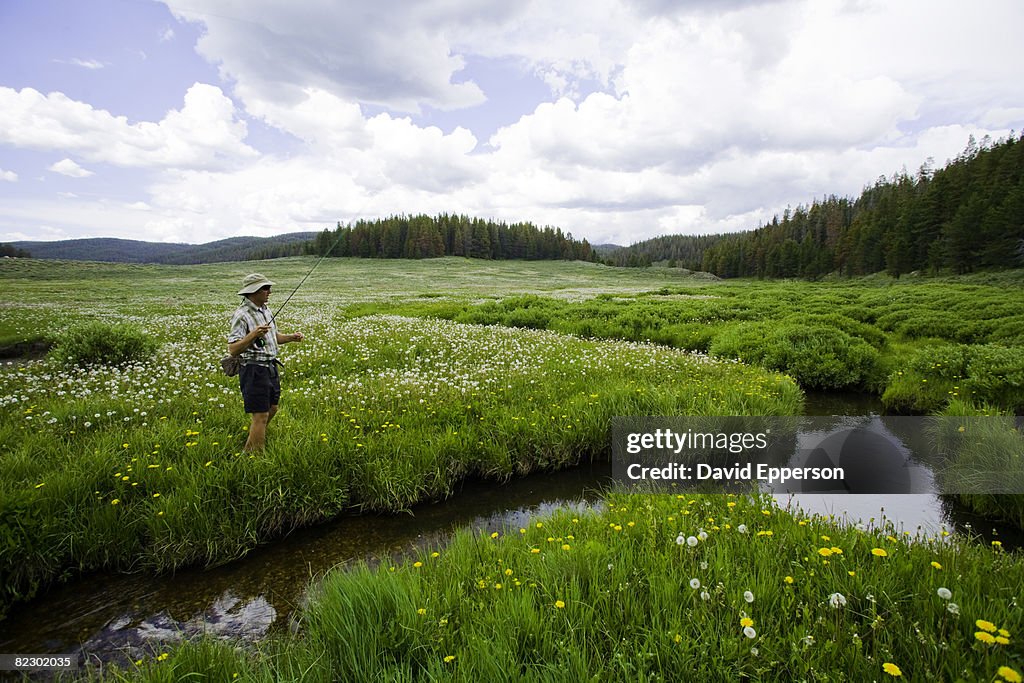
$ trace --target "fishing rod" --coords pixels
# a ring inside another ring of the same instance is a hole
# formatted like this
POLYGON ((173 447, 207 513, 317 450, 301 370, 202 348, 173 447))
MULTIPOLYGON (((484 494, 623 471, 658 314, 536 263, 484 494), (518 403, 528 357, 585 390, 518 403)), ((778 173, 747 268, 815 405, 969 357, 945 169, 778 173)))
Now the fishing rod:
POLYGON ((332 245, 320 258, 306 274, 277 310, 277 312, 272 314, 271 321, 275 323, 277 317, 298 290, 306 280, 320 264, 334 249, 345 237, 345 233, 342 232, 338 239, 332 245))

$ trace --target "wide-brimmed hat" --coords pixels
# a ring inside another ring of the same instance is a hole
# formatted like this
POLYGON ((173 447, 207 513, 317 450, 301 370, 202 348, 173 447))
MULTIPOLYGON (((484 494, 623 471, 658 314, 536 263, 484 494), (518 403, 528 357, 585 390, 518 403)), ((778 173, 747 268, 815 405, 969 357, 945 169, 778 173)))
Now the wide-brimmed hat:
POLYGON ((237 293, 240 295, 245 295, 254 293, 265 286, 271 286, 275 284, 263 275, 258 273, 253 273, 246 276, 243 281, 242 289, 237 293))

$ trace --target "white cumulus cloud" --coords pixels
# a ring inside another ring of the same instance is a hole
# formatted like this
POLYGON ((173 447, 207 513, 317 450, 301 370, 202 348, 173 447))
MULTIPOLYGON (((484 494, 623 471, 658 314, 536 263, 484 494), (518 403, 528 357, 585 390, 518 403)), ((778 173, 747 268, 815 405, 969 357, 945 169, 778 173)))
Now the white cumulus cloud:
MULTIPOLYGON (((58 153, 101 171, 108 165, 147 169, 139 195, 101 207, 148 236, 201 242, 230 235, 316 229, 353 218, 402 213, 450 211, 554 225, 595 242, 627 243, 666 233, 704 233, 750 229, 791 207, 830 194, 855 195, 877 178, 933 160, 937 168, 964 148, 969 135, 999 137, 1024 125, 1018 73, 1024 50, 1017 34, 1024 12, 1017 0, 987 0, 969 13, 955 0, 687 0, 533 0, 521 3, 492 0, 350 0, 306 0, 285 5, 273 0, 164 0, 177 18, 201 24, 196 51, 220 70, 221 86, 197 83, 185 92, 183 104, 156 121, 134 121, 60 94, 0 87, 0 144, 58 153), (494 75, 513 71, 533 88, 523 100, 494 75), (247 119, 273 128, 248 138, 247 119), (515 104, 503 112, 494 103, 511 101, 515 104), (485 109, 493 119, 476 126, 485 109)), ((45 224, 65 226, 70 213, 50 217, 45 224)))
POLYGON ((62 160, 51 165, 48 170, 70 177, 77 178, 84 178, 94 175, 93 172, 83 168, 74 161, 68 158, 62 160))
POLYGON ((217 86, 196 83, 186 91, 182 108, 168 112, 161 121, 131 123, 125 118, 72 99, 57 91, 44 95, 31 87, 18 90, 0 86, 0 144, 39 150, 57 150, 75 154, 87 160, 127 167, 188 168, 210 168, 225 167, 255 156, 256 152, 245 143, 246 124, 236 117, 233 103, 217 86))

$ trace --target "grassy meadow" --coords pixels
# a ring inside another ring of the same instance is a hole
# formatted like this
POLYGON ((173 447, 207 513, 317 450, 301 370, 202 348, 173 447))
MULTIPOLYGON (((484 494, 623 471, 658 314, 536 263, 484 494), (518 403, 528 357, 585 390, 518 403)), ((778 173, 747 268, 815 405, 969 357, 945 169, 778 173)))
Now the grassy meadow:
MULTIPOLYGON (((803 388, 876 392, 893 411, 979 414, 1024 408, 1024 316, 1020 308, 1024 272, 941 280, 869 278, 834 282, 722 282, 668 269, 619 269, 584 263, 326 259, 278 319, 282 332, 303 331, 308 341, 283 347, 282 405, 262 454, 241 454, 247 424, 235 379, 222 376, 218 364, 241 277, 256 269, 277 282, 269 307, 275 311, 315 261, 309 257, 264 262, 176 267, 12 260, 0 261, 0 348, 16 354, 34 343, 59 344, 49 356, 0 364, 0 610, 62 578, 90 570, 155 571, 228 561, 292 529, 353 512, 404 510, 419 501, 442 499, 465 477, 501 479, 607 455, 614 415, 786 415, 802 413, 803 388), (87 322, 138 329, 158 344, 155 354, 122 366, 69 366, 60 356, 59 343, 87 322)), ((189 645, 109 676, 161 680, 231 680, 351 680, 354 670, 373 680, 469 679, 600 680, 696 679, 871 680, 902 673, 912 680, 991 680, 1024 671, 1019 643, 1024 567, 1014 555, 956 540, 908 542, 880 524, 861 530, 795 517, 756 497, 611 496, 605 509, 576 517, 557 516, 495 539, 464 535, 414 564, 331 574, 307 607, 300 633, 247 654, 209 643, 189 645)), ((992 511, 1012 519, 1021 506, 1004 496, 992 511)))

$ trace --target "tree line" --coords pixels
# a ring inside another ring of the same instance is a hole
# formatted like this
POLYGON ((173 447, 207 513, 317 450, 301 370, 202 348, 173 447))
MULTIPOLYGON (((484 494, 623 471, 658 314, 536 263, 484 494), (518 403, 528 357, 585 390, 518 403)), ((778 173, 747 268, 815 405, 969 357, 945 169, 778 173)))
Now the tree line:
POLYGON ((335 230, 325 229, 307 245, 307 253, 319 255, 417 259, 447 256, 461 256, 484 259, 561 260, 596 261, 596 254, 586 240, 577 240, 559 228, 549 227, 540 228, 528 222, 507 223, 444 213, 433 217, 422 214, 413 216, 399 215, 373 220, 361 220, 350 226, 337 225, 335 230))
POLYGON ((0 244, 0 257, 8 257, 27 258, 31 257, 30 252, 24 249, 18 248, 9 244, 0 244))
POLYGON ((881 177, 855 199, 830 196, 785 213, 755 230, 727 235, 658 237, 612 253, 606 261, 611 265, 642 266, 662 261, 678 267, 707 271, 722 277, 792 277, 815 278, 835 272, 852 277, 884 271, 895 277, 914 271, 965 273, 980 269, 998 269, 1024 266, 1024 134, 993 142, 987 136, 979 144, 972 136, 963 152, 936 172, 928 161, 913 176, 904 171, 889 178, 881 177))

